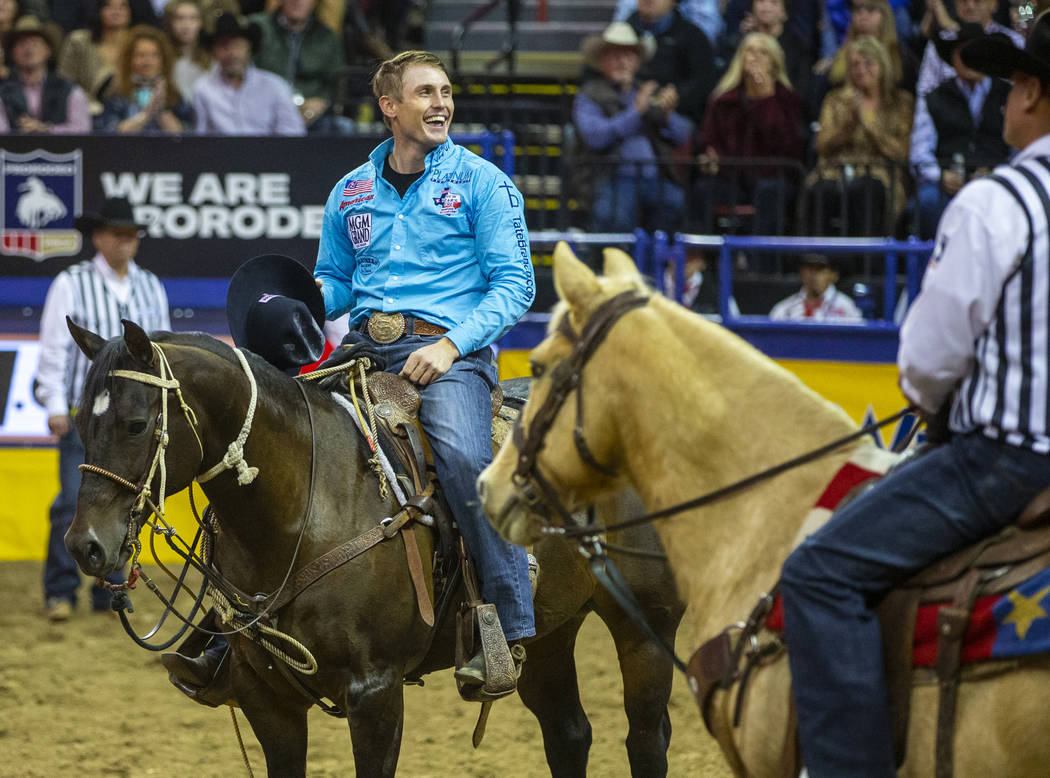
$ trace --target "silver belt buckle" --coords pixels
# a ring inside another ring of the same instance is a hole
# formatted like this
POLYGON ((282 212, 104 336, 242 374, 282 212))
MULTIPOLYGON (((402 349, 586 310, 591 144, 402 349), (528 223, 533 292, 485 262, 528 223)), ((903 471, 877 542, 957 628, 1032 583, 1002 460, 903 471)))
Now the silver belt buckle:
POLYGON ((406 327, 406 320, 402 313, 398 312, 392 313, 374 312, 369 318, 367 324, 368 335, 377 343, 386 344, 393 343, 405 333, 406 327))

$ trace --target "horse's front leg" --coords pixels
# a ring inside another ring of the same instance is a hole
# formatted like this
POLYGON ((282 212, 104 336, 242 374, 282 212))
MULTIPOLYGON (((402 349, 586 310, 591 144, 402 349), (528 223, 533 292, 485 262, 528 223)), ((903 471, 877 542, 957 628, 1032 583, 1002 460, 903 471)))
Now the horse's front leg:
POLYGON ((527 658, 517 687, 520 698, 540 723, 546 756, 551 775, 557 778, 581 778, 586 775, 589 750, 592 742, 592 729, 580 700, 574 651, 577 634, 586 614, 581 613, 567 621, 555 630, 527 645, 527 658))
POLYGON ((389 670, 378 676, 372 672, 365 677, 351 680, 347 693, 348 722, 350 727, 356 773, 360 776, 391 777, 395 775, 402 737, 404 708, 403 687, 400 673, 389 670))
POLYGON ((284 697, 279 694, 246 663, 238 664, 235 659, 232 669, 232 678, 234 693, 264 752, 269 776, 305 776, 308 738, 307 709, 299 695, 284 697))

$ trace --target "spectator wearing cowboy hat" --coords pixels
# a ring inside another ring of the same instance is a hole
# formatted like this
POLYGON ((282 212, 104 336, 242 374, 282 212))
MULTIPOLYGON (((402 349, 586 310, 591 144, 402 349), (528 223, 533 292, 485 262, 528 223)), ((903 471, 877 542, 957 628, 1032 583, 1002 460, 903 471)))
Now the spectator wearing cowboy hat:
POLYGON ((586 158, 573 179, 577 197, 590 202, 592 232, 632 232, 636 227, 673 233, 679 229, 684 211, 684 190, 674 178, 672 166, 666 162, 674 149, 686 144, 693 128, 690 121, 675 111, 679 93, 671 83, 661 88, 655 80, 639 83, 636 77, 642 60, 652 52, 652 38, 641 38, 626 22, 612 22, 599 37, 583 42, 584 60, 602 74, 584 82, 573 102, 573 121, 586 158))
POLYGON ((74 134, 88 134, 92 129, 87 95, 76 85, 52 72, 49 66, 59 46, 60 32, 53 25, 40 21, 36 16, 21 16, 4 39, 4 50, 12 66, 12 75, 0 83, 0 102, 3 106, 6 122, 11 131, 22 133, 74 134))
POLYGON ((260 44, 261 32, 257 24, 230 14, 221 14, 216 21, 214 32, 207 37, 216 68, 198 81, 193 98, 198 133, 218 135, 275 135, 292 136, 305 134, 305 125, 295 105, 291 87, 280 76, 257 68, 252 64, 252 56, 260 44))
POLYGON ((991 536, 1013 523, 1025 507, 1050 485, 1050 414, 1046 408, 1050 333, 1050 247, 1046 241, 1050 205, 1050 19, 1045 12, 1036 21, 1022 50, 992 35, 961 46, 961 61, 967 68, 1012 81, 1004 112, 1004 141, 1019 151, 1009 165, 996 166, 992 174, 967 183, 948 204, 937 228, 936 245, 920 290, 902 326, 897 360, 902 392, 929 420, 947 405, 950 439, 901 465, 838 511, 794 550, 784 564, 780 581, 785 631, 803 761, 810 775, 892 778, 896 773, 879 622, 872 608, 889 589, 947 554, 991 536))
MULTIPOLYGON (((961 61, 960 50, 964 44, 984 38, 987 34, 979 24, 966 23, 950 35, 946 32, 934 40, 937 53, 954 68, 955 77, 944 81, 926 96, 926 111, 916 114, 911 134, 910 162, 917 172, 916 204, 920 239, 932 239, 938 220, 948 202, 966 182, 966 171, 986 170, 1005 161, 1009 155, 1009 148, 1003 139, 1003 112, 1010 87, 1005 80, 992 78, 969 68, 961 61)), ((1009 39, 999 33, 991 33, 1002 38, 1012 46, 1009 39)))
MULTIPOLYGON (((72 521, 81 478, 78 466, 84 462, 84 449, 72 420, 90 363, 74 343, 67 327, 66 317, 106 339, 122 334, 121 319, 133 320, 147 331, 170 329, 169 307, 165 289, 154 274, 140 267, 135 260, 144 226, 135 221, 130 203, 124 198, 107 198, 99 212, 87 212, 74 221, 76 228, 96 247, 94 257, 65 269, 56 276, 46 295, 40 326, 40 358, 34 389, 35 399, 47 409, 49 431, 58 438, 60 492, 50 508, 50 533, 43 577, 46 614, 51 621, 63 621, 71 617, 81 579, 75 562, 66 550, 63 538, 72 521)), ((109 592, 93 586, 91 594, 94 611, 109 609, 109 592)), ((117 584, 123 579, 119 572, 110 579, 117 584)))

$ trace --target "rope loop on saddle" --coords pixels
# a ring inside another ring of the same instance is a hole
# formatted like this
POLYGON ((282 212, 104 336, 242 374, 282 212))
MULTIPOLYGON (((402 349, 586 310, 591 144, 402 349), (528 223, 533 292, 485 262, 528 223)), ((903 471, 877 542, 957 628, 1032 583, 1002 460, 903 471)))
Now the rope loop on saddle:
MULTIPOLYGON (((259 633, 255 641, 273 656, 283 661, 290 667, 305 675, 312 675, 317 672, 318 666, 316 659, 305 645, 291 636, 272 627, 263 622, 253 618, 253 629, 259 633), (277 642, 282 642, 299 654, 299 659, 277 646, 277 642)), ((222 624, 232 625, 242 618, 227 596, 221 590, 209 585, 207 594, 212 598, 214 607, 222 624)))
MULTIPOLYGON (((385 501, 389 495, 389 488, 387 476, 379 453, 378 434, 374 408, 367 386, 366 372, 373 365, 368 357, 358 357, 327 368, 321 368, 296 377, 303 381, 316 381, 334 374, 345 372, 349 379, 356 368, 367 415, 362 413, 357 396, 357 384, 352 379, 347 381, 354 413, 371 452, 372 456, 366 460, 379 482, 379 496, 385 501)), ((343 405, 343 398, 337 393, 332 395, 343 405)))

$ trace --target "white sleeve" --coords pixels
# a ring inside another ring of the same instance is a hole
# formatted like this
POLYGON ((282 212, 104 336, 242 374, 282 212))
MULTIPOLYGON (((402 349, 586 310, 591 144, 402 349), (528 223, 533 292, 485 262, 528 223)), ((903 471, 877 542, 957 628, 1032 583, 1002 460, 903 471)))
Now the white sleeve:
POLYGON ((49 417, 68 414, 66 375, 71 337, 65 320, 66 314, 71 314, 73 307, 73 294, 68 273, 60 273, 52 283, 45 298, 40 327, 40 351, 37 378, 36 398, 47 410, 49 417))
POLYGON ((898 358, 902 390, 907 397, 928 412, 936 412, 956 385, 973 367, 977 342, 994 318, 1004 283, 1026 252, 1030 228, 1023 208, 1000 184, 984 178, 968 184, 951 200, 940 221, 934 250, 924 277, 921 291, 909 310, 901 330, 898 358))
POLYGON ((158 329, 168 331, 172 329, 170 318, 170 305, 163 282, 158 278, 156 282, 158 290, 158 301, 159 309, 158 314, 160 322, 158 329))

